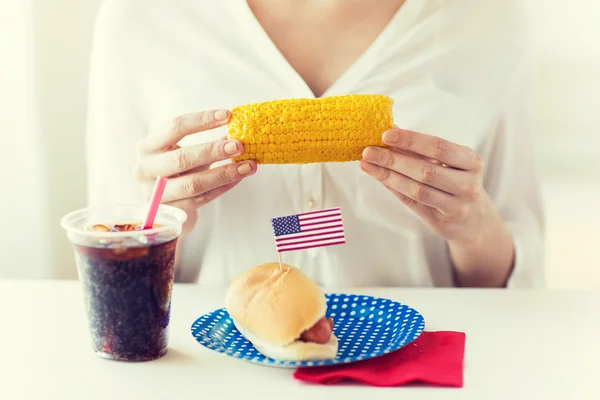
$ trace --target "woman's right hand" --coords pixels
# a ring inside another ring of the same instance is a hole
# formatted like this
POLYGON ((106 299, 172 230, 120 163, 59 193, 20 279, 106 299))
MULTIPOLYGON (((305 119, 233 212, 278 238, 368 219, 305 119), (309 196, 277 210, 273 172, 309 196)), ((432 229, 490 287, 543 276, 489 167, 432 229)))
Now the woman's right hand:
POLYGON ((160 130, 149 135, 137 145, 137 162, 134 173, 141 185, 145 199, 150 199, 157 176, 167 177, 168 181, 163 195, 162 202, 182 209, 188 213, 188 219, 184 227, 184 233, 189 232, 195 223, 197 209, 222 195, 234 187, 244 178, 253 175, 258 167, 254 161, 233 162, 213 168, 209 168, 213 163, 229 159, 242 153, 245 149, 240 141, 224 139, 180 148, 177 143, 187 135, 213 129, 226 124, 230 116, 230 111, 220 109, 180 115, 160 130))

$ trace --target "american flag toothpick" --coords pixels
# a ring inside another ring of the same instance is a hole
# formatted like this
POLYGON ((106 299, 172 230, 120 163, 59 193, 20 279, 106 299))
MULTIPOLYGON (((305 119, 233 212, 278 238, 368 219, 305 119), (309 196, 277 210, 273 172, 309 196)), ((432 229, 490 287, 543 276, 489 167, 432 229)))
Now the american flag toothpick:
POLYGON ((345 236, 341 211, 339 207, 324 209, 287 216, 272 218, 271 220, 274 232, 275 241, 280 263, 280 267, 283 268, 281 260, 281 253, 290 251, 303 250, 313 248, 345 244, 345 236))

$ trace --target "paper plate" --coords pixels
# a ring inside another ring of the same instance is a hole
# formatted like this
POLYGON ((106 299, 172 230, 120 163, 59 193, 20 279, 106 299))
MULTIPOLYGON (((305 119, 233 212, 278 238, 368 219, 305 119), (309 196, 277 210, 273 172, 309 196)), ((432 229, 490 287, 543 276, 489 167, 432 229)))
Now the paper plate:
POLYGON ((423 316, 416 310, 406 305, 386 299, 360 295, 334 294, 327 294, 327 316, 334 319, 334 334, 339 338, 339 346, 336 358, 332 360, 305 362, 273 360, 260 354, 236 329, 226 309, 215 310, 200 317, 191 325, 191 332, 195 339, 204 347, 233 357, 256 363, 272 366, 293 368, 331 365, 349 363, 380 356, 406 346, 420 336, 424 329, 425 324, 423 316))

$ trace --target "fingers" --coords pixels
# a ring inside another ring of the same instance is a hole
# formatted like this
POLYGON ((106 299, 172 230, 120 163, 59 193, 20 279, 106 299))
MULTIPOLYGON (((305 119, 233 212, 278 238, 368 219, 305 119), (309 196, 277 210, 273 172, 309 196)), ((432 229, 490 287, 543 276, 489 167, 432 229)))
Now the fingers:
POLYGON ((389 189, 394 191, 398 198, 408 205, 414 206, 415 203, 436 209, 445 214, 456 214, 463 211, 461 204, 457 198, 447 193, 416 181, 408 177, 384 167, 376 165, 364 160, 360 163, 361 169, 380 182, 389 189))
POLYGON ((243 153, 244 147, 241 142, 233 140, 218 140, 218 141, 197 145, 182 147, 172 151, 152 154, 146 156, 141 158, 138 165, 138 172, 142 177, 151 178, 158 176, 170 177, 175 175, 194 170, 200 167, 207 167, 211 164, 220 161, 226 160, 232 157, 243 153))
POLYGON ((477 195, 477 190, 480 185, 476 175, 459 170, 444 167, 441 165, 432 163, 423 158, 380 147, 367 147, 363 153, 363 158, 373 164, 392 170, 408 177, 413 180, 454 195, 471 198, 477 195))
POLYGON ((405 195, 390 187, 385 186, 388 190, 413 212, 422 219, 426 221, 430 220, 433 210, 429 207, 405 195))
POLYGON ((138 145, 138 151, 142 153, 148 153, 164 151, 169 149, 187 135, 213 129, 226 124, 229 118, 230 114, 229 110, 218 109, 180 115, 176 117, 156 132, 149 135, 138 145))
POLYGON ((197 196, 185 199, 172 202, 167 204, 186 210, 194 210, 201 207, 220 196, 224 194, 233 188, 242 181, 236 181, 217 188, 204 193, 197 196))
POLYGON ((438 161, 454 168, 472 171, 480 171, 483 167, 483 163, 481 157, 473 150, 467 147, 450 142, 442 138, 419 133, 407 130, 397 129, 392 129, 385 132, 382 137, 384 143, 392 147, 400 150, 412 152, 438 161))
POLYGON ((252 175, 256 170, 256 163, 253 161, 246 161, 239 163, 233 163, 206 170, 201 172, 183 175, 169 179, 163 195, 163 202, 167 203, 195 197, 202 195, 214 189, 239 181, 245 177, 252 175))

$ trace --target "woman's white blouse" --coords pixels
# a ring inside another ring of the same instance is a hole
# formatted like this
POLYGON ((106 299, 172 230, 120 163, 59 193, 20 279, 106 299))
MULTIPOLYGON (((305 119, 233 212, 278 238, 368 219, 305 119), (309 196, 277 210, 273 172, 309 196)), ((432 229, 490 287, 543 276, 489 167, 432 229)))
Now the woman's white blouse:
MULTIPOLYGON (((371 46, 323 96, 357 93, 380 93, 394 98, 394 121, 399 127, 438 136, 476 149, 486 160, 485 187, 514 235, 517 262, 509 282, 509 288, 538 287, 544 284, 544 220, 536 174, 527 100, 527 38, 520 12, 511 1, 458 1, 408 0, 371 46)), ((90 205, 142 202, 141 190, 132 173, 136 160, 135 145, 149 133, 179 114, 283 98, 314 97, 307 85, 282 56, 260 26, 244 0, 189 0, 167 1, 109 0, 102 5, 97 21, 91 65, 87 151, 90 205)), ((244 270, 256 264, 277 259, 270 218, 340 205, 343 213, 347 244, 282 254, 284 262, 297 266, 323 286, 453 286, 452 265, 444 240, 429 231, 425 225, 379 183, 360 170, 358 162, 302 165, 260 165, 257 174, 247 179, 225 195, 201 208, 195 229, 184 241, 182 258, 176 278, 180 281, 225 285, 244 270)), ((213 140, 226 134, 226 126, 216 130, 188 136, 179 144, 188 145, 213 140)))

